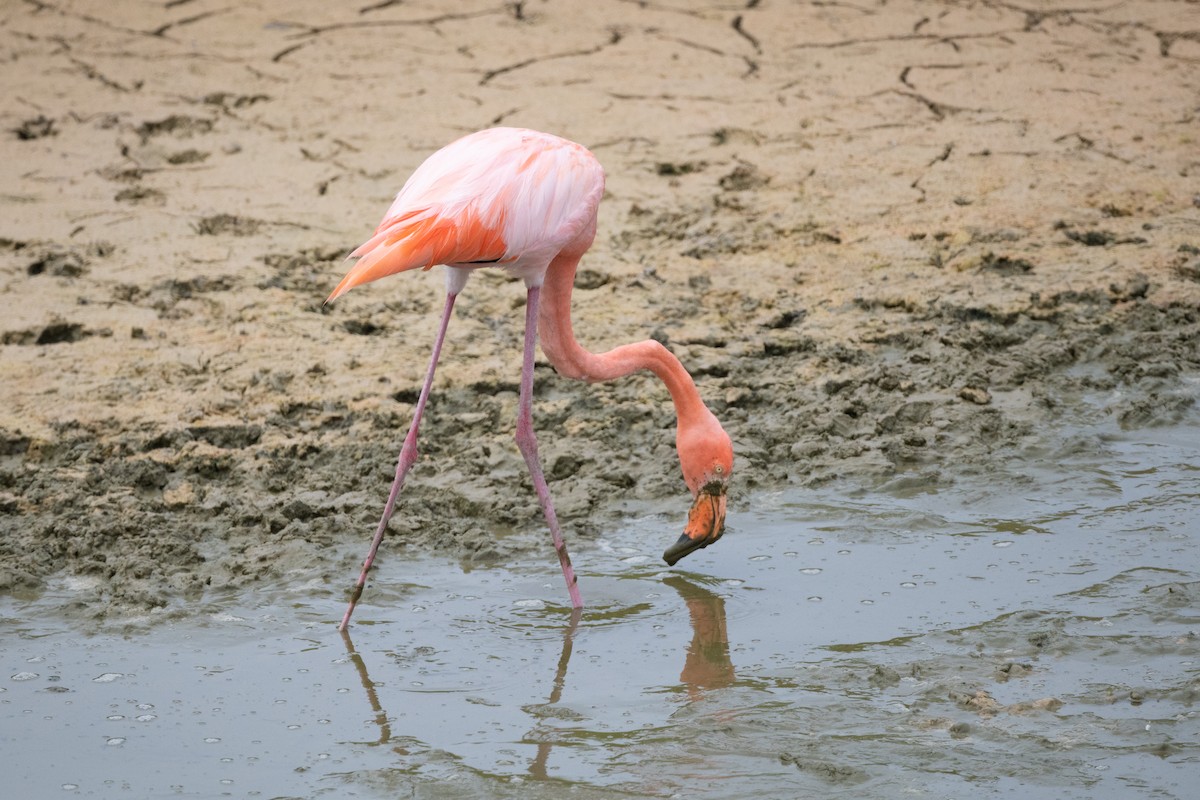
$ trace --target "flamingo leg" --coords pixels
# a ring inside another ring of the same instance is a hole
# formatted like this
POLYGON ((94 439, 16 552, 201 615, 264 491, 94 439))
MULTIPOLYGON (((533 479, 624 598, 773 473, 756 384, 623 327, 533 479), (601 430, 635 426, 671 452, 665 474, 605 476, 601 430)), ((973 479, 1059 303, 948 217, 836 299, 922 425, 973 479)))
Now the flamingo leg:
POLYGON ((528 467, 538 498, 549 526, 573 607, 577 609, 583 606, 577 582, 552 502, 538 454, 536 437, 532 423, 532 405, 534 357, 537 340, 538 308, 541 287, 529 287, 528 292, 523 360, 516 434, 516 441, 528 467))
POLYGON ((339 625, 339 630, 346 630, 351 616, 363 591, 367 577, 394 511, 395 505, 408 473, 418 456, 417 443, 419 425, 430 392, 433 379, 457 293, 451 291, 447 296, 429 365, 414 413, 411 425, 399 455, 395 476, 383 513, 342 621, 339 625))

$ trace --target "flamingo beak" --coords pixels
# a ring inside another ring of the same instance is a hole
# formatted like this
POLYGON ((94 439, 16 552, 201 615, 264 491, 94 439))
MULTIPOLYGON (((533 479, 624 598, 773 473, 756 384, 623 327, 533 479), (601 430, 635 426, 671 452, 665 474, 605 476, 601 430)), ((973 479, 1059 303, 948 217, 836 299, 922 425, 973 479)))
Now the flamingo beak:
POLYGON ((689 512, 688 521, 684 532, 675 543, 666 549, 662 557, 667 565, 671 566, 693 551, 704 548, 718 540, 724 532, 724 524, 726 513, 726 497, 724 484, 714 482, 702 488, 697 495, 689 512))

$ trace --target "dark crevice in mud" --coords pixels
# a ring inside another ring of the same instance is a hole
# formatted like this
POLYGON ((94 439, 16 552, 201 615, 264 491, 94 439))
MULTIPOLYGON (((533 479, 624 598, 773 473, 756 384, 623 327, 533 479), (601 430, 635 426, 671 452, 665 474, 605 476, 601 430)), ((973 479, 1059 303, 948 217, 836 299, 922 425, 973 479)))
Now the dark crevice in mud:
POLYGON ((152 309, 164 320, 184 318, 195 314, 195 301, 203 302, 219 315, 217 302, 207 299, 209 295, 231 292, 242 285, 241 279, 234 275, 208 275, 202 274, 187 278, 170 278, 148 286, 125 283, 115 284, 110 291, 111 300, 152 309))
POLYGON ((20 241, 8 239, 0 239, 0 249, 21 254, 29 259, 25 265, 25 273, 31 277, 39 277, 78 278, 88 274, 96 262, 112 255, 116 249, 115 245, 106 241, 96 241, 79 245, 62 245, 57 243, 36 241, 20 241))
POLYGON ((222 213, 200 219, 194 226, 196 233, 200 235, 218 236, 222 235, 243 236, 251 236, 258 232, 263 223, 259 220, 240 216, 222 213))
POLYGON ((324 296, 335 284, 339 265, 348 257, 345 249, 323 248, 307 248, 294 253, 273 253, 262 257, 263 262, 272 272, 271 276, 257 285, 260 289, 277 288, 309 295, 324 296))
POLYGON ((147 121, 137 127, 136 132, 144 141, 157 136, 168 135, 176 137, 190 137, 207 133, 213 130, 214 124, 212 120, 205 118, 199 118, 186 115, 174 114, 159 120, 147 121))
POLYGON ((43 115, 24 120, 21 124, 10 130, 19 141, 29 141, 57 135, 57 131, 54 120, 43 115))
POLYGON ((111 328, 89 329, 82 324, 61 319, 56 319, 42 326, 17 330, 4 331, 0 336, 0 345, 29 345, 40 346, 75 343, 93 336, 112 337, 111 328))
POLYGON ((382 335, 387 333, 388 329, 382 325, 378 325, 368 320, 347 320, 342 323, 343 329, 347 332, 355 335, 368 336, 382 335))

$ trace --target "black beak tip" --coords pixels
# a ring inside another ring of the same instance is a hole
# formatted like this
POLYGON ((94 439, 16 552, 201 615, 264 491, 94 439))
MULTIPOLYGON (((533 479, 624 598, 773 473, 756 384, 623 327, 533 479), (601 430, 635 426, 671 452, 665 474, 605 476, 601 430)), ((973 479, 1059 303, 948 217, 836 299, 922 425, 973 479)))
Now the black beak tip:
POLYGON ((702 549, 708 545, 709 541, 692 539, 683 533, 674 544, 667 548, 663 555, 663 559, 668 566, 673 566, 685 556, 698 549, 702 549))

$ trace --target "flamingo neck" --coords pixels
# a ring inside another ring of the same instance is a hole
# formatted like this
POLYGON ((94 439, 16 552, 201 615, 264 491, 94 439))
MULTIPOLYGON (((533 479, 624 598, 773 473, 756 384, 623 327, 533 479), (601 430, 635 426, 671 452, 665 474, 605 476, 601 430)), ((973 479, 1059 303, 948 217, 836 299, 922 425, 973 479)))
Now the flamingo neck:
POLYGON ((567 377, 593 382, 612 380, 645 369, 654 373, 665 385, 672 399, 681 428, 693 422, 716 420, 703 402, 692 378, 676 357, 660 342, 648 340, 620 346, 603 353, 595 354, 584 349, 574 337, 570 310, 571 296, 579 255, 560 254, 550 265, 540 291, 539 336, 542 349, 557 371, 567 377))

